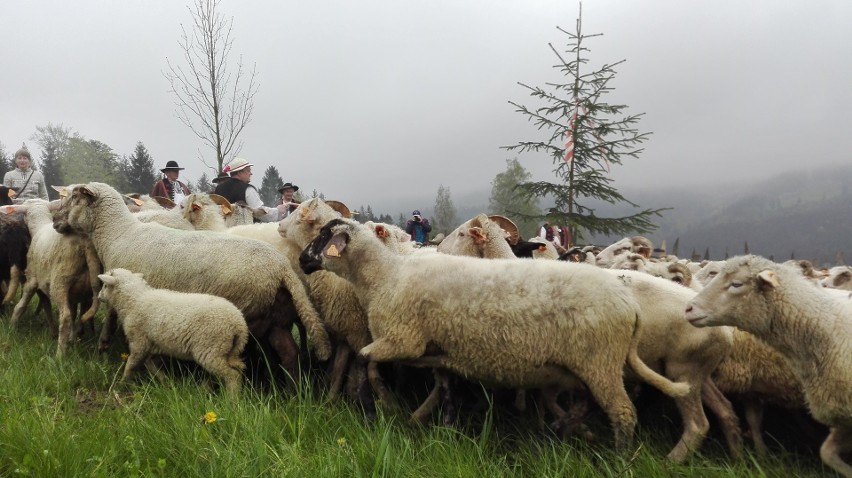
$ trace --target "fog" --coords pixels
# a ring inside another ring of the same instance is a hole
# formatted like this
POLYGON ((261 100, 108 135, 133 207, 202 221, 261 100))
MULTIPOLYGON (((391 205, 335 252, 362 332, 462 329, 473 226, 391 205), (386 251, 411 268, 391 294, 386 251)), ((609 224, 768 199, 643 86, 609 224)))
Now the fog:
MULTIPOLYGON (((256 66, 260 85, 252 121, 244 131, 241 156, 253 163, 257 187, 267 166, 276 165, 283 179, 355 206, 371 204, 376 212, 397 213, 415 208, 430 210, 439 185, 447 186, 456 200, 489 191, 491 181, 515 155, 499 148, 522 141, 537 141, 546 138, 507 102, 536 105, 518 82, 538 86, 561 81, 549 43, 563 51, 568 38, 555 27, 573 28, 579 4, 551 1, 459 1, 285 2, 224 0, 219 8, 234 19, 234 53, 256 66)), ((588 41, 590 67, 623 60, 606 101, 629 106, 627 113, 645 113, 637 128, 653 133, 638 159, 628 158, 611 172, 618 188, 663 188, 670 184, 752 181, 777 172, 849 162, 852 59, 851 2, 841 1, 777 2, 771 0, 696 2, 595 0, 583 4, 584 32, 604 34, 588 41)), ((25 140, 37 159, 40 151, 30 138, 38 125, 59 124, 111 146, 118 155, 130 155, 137 141, 143 141, 160 169, 171 159, 186 168, 181 177, 194 182, 205 169, 201 158, 214 165, 213 153, 179 121, 166 78, 166 57, 179 63, 181 24, 192 20, 184 3, 170 0, 108 2, 88 0, 71 1, 4 1, 3 54, 4 73, 0 79, 0 141, 12 152, 25 140)), ((526 153, 517 157, 537 180, 553 180, 550 157, 526 153)))

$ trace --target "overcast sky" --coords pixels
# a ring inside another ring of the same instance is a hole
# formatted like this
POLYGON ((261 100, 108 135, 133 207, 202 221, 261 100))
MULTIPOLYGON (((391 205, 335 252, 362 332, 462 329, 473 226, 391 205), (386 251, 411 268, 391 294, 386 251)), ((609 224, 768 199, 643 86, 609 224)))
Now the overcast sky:
MULTIPOLYGON (((491 181, 513 155, 499 146, 544 139, 507 101, 536 105, 517 82, 536 85, 560 80, 548 42, 563 50, 568 38, 555 27, 572 28, 579 9, 577 2, 529 0, 345 1, 292 2, 249 0, 222 0, 220 10, 234 19, 234 51, 256 65, 260 84, 252 121, 244 132, 241 156, 255 164, 254 183, 259 187, 264 168, 275 164, 284 180, 355 206, 386 204, 394 216, 405 207, 431 208, 439 185, 448 186, 454 198, 470 191, 489 190, 491 181)), ((641 157, 613 170, 616 186, 665 187, 671 181, 709 181, 735 176, 752 179, 783 170, 849 162, 852 143, 852 3, 847 0, 674 1, 594 0, 583 3, 584 32, 605 34, 588 42, 593 66, 623 60, 607 102, 629 105, 628 113, 646 113, 638 128, 653 133, 641 157)), ((104 142, 121 155, 131 154, 137 141, 143 141, 160 169, 170 159, 186 168, 181 177, 195 182, 203 170, 198 151, 213 164, 211 152, 177 118, 165 72, 167 58, 181 62, 180 25, 191 20, 185 3, 178 0, 3 0, 3 25, 0 31, 3 71, 0 80, 0 140, 11 153, 25 140, 37 155, 41 152, 30 139, 37 125, 61 124, 88 138, 104 142)), ((518 158, 537 180, 553 179, 551 158, 527 154, 518 158)))

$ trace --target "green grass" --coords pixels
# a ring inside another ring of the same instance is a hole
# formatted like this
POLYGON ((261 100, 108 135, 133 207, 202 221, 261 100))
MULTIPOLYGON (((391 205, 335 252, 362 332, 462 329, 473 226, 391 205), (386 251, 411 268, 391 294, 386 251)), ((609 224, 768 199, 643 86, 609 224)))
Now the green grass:
POLYGON ((644 417, 638 431, 635 451, 622 456, 608 449, 609 430, 604 424, 598 427, 601 443, 589 444, 578 439, 556 440, 533 425, 533 417, 512 417, 493 409, 471 418, 459 429, 438 426, 422 427, 409 423, 406 412, 384 412, 373 422, 366 421, 358 408, 343 402, 329 402, 320 388, 305 384, 295 393, 286 394, 276 390, 261 392, 247 385, 238 399, 212 392, 205 378, 193 373, 178 374, 163 382, 142 377, 130 383, 120 382, 123 345, 119 342, 106 354, 95 351, 95 338, 73 344, 65 358, 55 359, 56 340, 36 318, 25 317, 19 329, 11 330, 6 316, 0 325, 0 476, 71 477, 149 477, 158 476, 205 477, 311 476, 400 477, 664 477, 677 476, 734 477, 821 476, 826 472, 816 457, 789 453, 777 454, 763 461, 750 457, 738 463, 728 460, 718 442, 711 439, 697 456, 681 466, 669 463, 663 458, 680 432, 676 422, 664 430, 651 429, 644 417), (208 411, 217 414, 214 423, 203 420, 208 411))

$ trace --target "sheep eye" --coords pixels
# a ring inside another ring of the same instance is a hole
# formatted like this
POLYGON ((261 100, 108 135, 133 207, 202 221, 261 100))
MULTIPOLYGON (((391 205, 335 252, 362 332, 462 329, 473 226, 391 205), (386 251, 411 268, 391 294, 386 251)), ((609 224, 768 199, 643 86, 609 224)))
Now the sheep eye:
POLYGON ((743 283, 739 281, 733 281, 730 285, 731 288, 739 288, 743 286, 743 283))
POLYGON ((675 277, 671 280, 674 282, 677 283, 681 283, 684 281, 679 277, 675 277))
POLYGON ((714 277, 719 273, 714 271, 715 272, 711 272, 707 275, 710 277, 714 277))

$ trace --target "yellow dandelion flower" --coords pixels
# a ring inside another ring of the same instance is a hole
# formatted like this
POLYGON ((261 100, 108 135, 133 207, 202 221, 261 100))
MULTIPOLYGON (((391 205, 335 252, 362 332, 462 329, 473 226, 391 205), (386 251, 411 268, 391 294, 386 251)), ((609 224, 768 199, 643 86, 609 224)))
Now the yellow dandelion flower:
POLYGON ((128 357, 129 359, 129 354, 127 353, 121 353, 120 357, 122 361, 127 361, 128 357))
POLYGON ((211 424, 217 421, 218 418, 216 413, 212 411, 208 411, 202 418, 202 422, 206 424, 211 424))
POLYGON ((341 437, 336 440, 336 441, 339 446, 342 446, 346 444, 347 442, 347 440, 343 437, 341 437))

